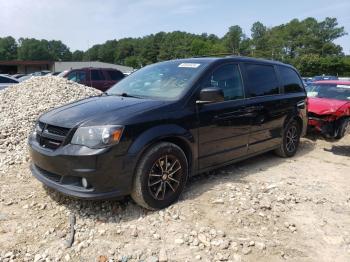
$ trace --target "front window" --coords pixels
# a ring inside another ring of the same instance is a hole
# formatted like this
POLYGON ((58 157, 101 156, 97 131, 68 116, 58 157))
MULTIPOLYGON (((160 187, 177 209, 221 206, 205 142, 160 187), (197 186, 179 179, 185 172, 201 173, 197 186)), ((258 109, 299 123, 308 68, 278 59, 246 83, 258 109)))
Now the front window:
POLYGON ((224 96, 225 101, 229 100, 242 99, 244 98, 244 94, 243 85, 239 68, 237 64, 227 64, 218 68, 211 74, 205 79, 203 86, 205 88, 210 87, 219 88, 223 90, 224 96))
POLYGON ((158 63, 142 68, 119 82, 113 86, 107 91, 107 95, 119 95, 126 94, 129 96, 144 97, 169 100, 174 100, 181 96, 186 89, 191 86, 192 82, 200 72, 202 72, 206 65, 202 61, 198 62, 194 62, 168 61, 169 62, 158 63))
POLYGON ((310 85, 306 88, 308 97, 326 98, 340 100, 350 100, 350 85, 330 84, 313 84, 311 85, 310 85))

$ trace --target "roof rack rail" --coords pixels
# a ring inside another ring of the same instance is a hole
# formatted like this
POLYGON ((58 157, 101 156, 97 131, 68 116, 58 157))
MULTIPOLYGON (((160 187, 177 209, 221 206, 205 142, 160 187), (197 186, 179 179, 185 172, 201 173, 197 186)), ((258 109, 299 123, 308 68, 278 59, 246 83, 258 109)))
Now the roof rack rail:
POLYGON ((227 56, 231 54, 229 53, 215 53, 213 54, 207 54, 198 56, 194 56, 191 58, 195 58, 208 57, 216 57, 227 56))

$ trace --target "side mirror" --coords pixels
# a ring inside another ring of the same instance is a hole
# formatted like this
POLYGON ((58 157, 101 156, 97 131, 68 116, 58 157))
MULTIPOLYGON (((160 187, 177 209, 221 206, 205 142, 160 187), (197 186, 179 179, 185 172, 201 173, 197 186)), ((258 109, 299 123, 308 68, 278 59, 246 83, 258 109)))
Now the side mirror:
POLYGON ((196 101, 197 104, 203 104, 210 103, 223 102, 224 100, 224 94, 222 89, 218 88, 214 88, 210 87, 211 88, 206 88, 202 89, 199 96, 199 100, 196 101))

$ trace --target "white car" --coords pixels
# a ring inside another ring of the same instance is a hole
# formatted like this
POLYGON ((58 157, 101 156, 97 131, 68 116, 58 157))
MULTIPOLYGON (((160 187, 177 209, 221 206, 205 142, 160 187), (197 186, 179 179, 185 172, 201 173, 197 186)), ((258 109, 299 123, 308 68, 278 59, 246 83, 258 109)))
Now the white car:
POLYGON ((16 79, 6 75, 1 75, 0 73, 0 90, 4 89, 9 86, 19 83, 20 82, 16 79))
POLYGON ((26 75, 21 77, 17 80, 20 82, 22 82, 27 80, 35 76, 31 75, 26 75))

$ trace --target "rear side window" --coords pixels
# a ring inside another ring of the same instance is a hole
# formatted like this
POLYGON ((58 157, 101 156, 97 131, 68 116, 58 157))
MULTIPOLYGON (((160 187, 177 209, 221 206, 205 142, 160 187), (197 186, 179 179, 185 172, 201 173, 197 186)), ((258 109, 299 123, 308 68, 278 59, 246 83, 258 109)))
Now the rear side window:
POLYGON ((291 93, 302 92, 303 90, 303 86, 301 81, 298 75, 293 69, 283 66, 279 66, 279 69, 282 80, 284 87, 284 92, 287 93, 291 93))
POLYGON ((102 72, 101 72, 98 70, 91 70, 91 79, 92 81, 96 81, 105 80, 103 76, 102 72))
POLYGON ((114 70, 107 70, 109 71, 105 71, 109 76, 111 80, 118 81, 124 77, 124 76, 121 72, 114 70))
POLYGON ((223 91, 225 100, 231 100, 240 99, 244 98, 243 83, 242 85, 241 75, 237 64, 227 64, 220 67, 213 71, 213 73, 206 79, 203 88, 212 87, 221 88, 223 91))
POLYGON ((246 81, 246 85, 248 89, 249 96, 252 97, 271 95, 279 94, 279 85, 275 71, 273 66, 268 65, 250 64, 245 64, 246 77, 247 77, 246 81))
POLYGON ((0 83, 18 83, 18 82, 12 79, 5 77, 0 76, 0 83))
POLYGON ((78 82, 85 82, 86 80, 86 75, 85 71, 81 71, 77 72, 77 78, 78 82))

